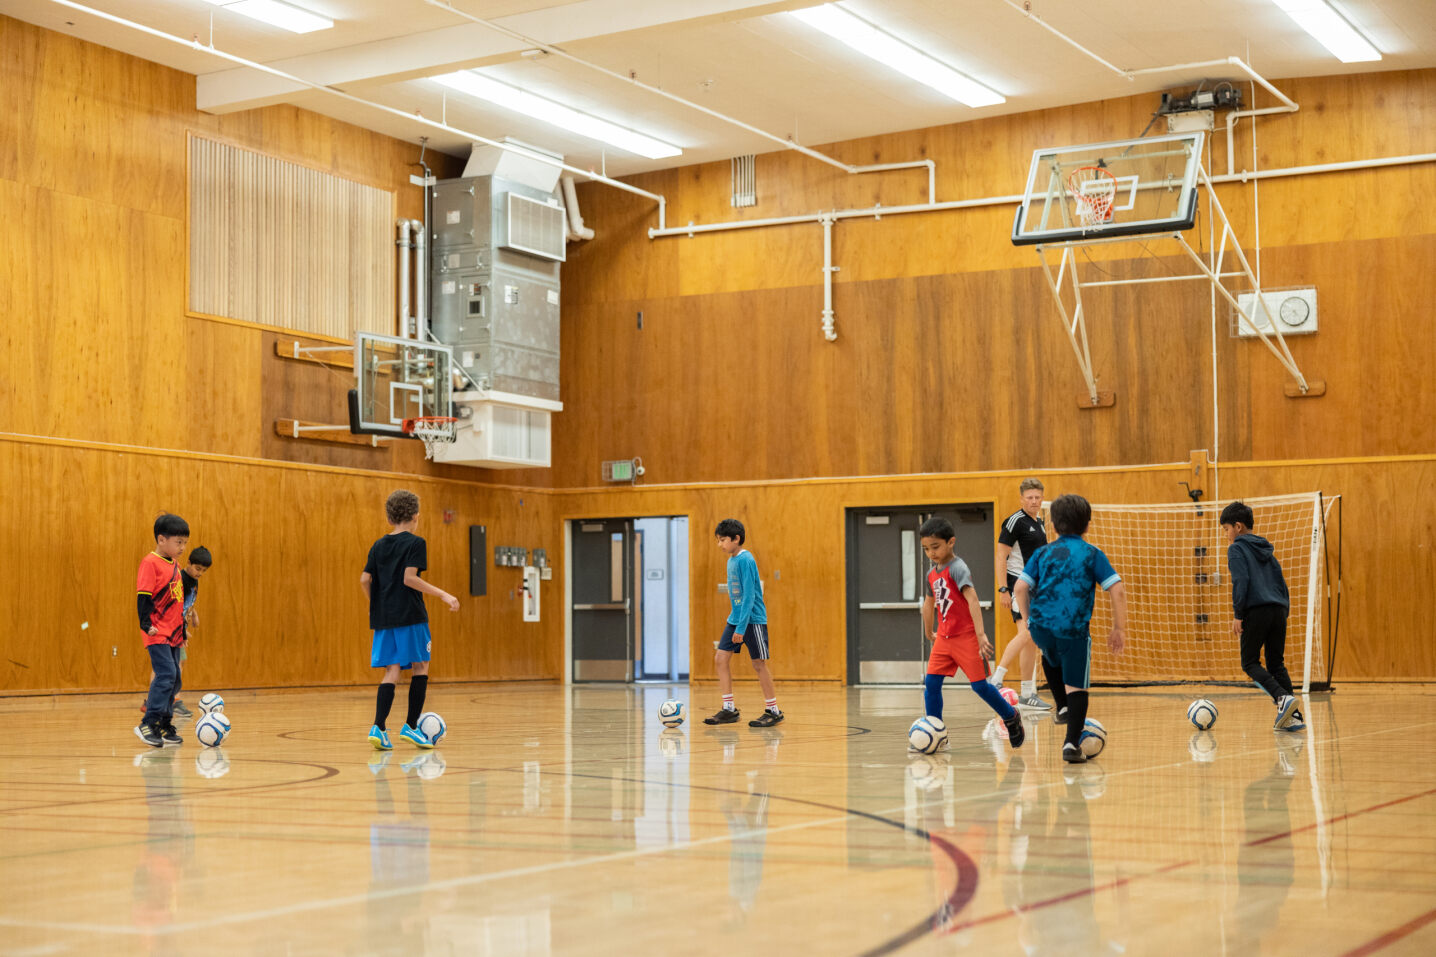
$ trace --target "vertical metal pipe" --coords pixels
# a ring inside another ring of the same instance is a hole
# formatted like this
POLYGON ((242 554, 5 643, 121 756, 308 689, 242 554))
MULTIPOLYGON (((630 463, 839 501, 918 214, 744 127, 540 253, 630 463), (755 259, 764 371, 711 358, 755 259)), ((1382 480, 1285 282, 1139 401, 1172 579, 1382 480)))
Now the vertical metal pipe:
POLYGON ((428 301, 429 275, 426 226, 423 222, 416 220, 411 222, 414 240, 414 304, 415 338, 426 342, 430 336, 428 301))
POLYGON ((397 220, 398 236, 396 242, 398 261, 398 335, 402 338, 410 338, 410 241, 411 221, 406 219, 397 220))
POLYGON ((832 275, 838 269, 832 265, 832 230, 834 221, 832 216, 824 215, 819 219, 823 229, 823 248, 824 252, 823 281, 824 306, 822 313, 822 329, 825 340, 830 342, 838 339, 835 330, 834 311, 832 307, 832 275))

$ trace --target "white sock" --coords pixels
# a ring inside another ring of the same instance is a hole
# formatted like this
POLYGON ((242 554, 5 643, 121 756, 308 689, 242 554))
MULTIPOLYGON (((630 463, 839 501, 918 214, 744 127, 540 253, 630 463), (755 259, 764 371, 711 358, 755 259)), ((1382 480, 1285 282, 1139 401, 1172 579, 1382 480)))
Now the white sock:
POLYGON ((997 686, 1002 686, 1008 669, 1006 667, 999 665, 994 670, 989 679, 991 683, 997 686))
POLYGON ((1036 682, 1034 678, 1030 680, 1025 680, 1021 682, 1021 696, 1031 696, 1036 694, 1036 682))
POLYGON ((734 701, 734 695, 730 694, 722 695, 722 708, 729 711, 736 710, 736 707, 734 701))
POLYGON ((778 713, 777 701, 776 697, 772 699, 765 699, 765 709, 774 713, 778 713))

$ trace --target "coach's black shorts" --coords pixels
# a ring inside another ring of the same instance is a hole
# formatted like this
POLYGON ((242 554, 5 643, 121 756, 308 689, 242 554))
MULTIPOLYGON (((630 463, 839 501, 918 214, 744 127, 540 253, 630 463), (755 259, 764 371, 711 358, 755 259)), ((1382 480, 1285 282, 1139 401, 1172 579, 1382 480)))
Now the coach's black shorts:
POLYGON ((726 626, 718 646, 718 651, 737 652, 746 647, 751 659, 769 659, 768 632, 766 623, 750 623, 746 628, 741 646, 732 641, 736 629, 731 623, 726 626))
POLYGON ((1014 622, 1021 622, 1022 616, 1018 609, 1013 590, 1018 580, 1017 576, 1010 574, 1007 575, 1007 585, 1009 592, 1009 598, 1011 599, 1010 612, 1014 622))

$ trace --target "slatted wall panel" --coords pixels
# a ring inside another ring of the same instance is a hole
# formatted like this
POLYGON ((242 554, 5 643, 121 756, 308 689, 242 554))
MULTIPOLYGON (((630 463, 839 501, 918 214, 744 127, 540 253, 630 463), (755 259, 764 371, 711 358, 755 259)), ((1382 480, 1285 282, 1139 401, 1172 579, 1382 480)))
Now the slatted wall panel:
POLYGON ((189 205, 190 213, 189 309, 193 312, 227 317, 298 331, 349 339, 357 331, 395 333, 393 193, 245 149, 193 135, 190 139, 189 205))

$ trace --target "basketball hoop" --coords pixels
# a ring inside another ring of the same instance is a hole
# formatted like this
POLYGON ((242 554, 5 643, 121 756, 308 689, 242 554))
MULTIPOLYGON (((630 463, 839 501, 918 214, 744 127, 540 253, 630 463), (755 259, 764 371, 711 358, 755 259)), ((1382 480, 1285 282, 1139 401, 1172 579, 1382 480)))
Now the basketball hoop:
POLYGON ((1084 166, 1073 171, 1067 178, 1068 189, 1074 203, 1078 222, 1085 227, 1099 226, 1112 221, 1112 209, 1117 189, 1116 179, 1107 168, 1096 166, 1084 166))
POLYGON ((402 421, 401 429, 407 435, 418 438, 424 443, 426 459, 432 460, 437 447, 442 444, 455 442, 457 417, 427 416, 406 419, 402 421))

